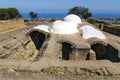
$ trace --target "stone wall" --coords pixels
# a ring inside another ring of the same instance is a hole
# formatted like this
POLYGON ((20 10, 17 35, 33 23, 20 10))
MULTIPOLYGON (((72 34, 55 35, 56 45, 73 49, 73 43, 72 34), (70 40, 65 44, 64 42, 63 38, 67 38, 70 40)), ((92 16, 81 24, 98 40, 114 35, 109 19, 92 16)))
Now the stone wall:
POLYGON ((22 37, 13 37, 13 39, 12 39, 9 41, 8 41, 1 46, 0 44, 0 59, 6 59, 4 58, 15 59, 32 59, 32 58, 36 52, 37 51, 35 47, 33 42, 26 36, 23 35, 22 37))
POLYGON ((21 17, 20 19, 16 19, 8 20, 4 20, 0 21, 0 32, 8 31, 9 30, 22 27, 25 27, 25 24, 23 19, 21 17))
POLYGON ((103 32, 104 31, 117 35, 120 36, 120 29, 110 27, 106 26, 104 26, 103 28, 103 32))

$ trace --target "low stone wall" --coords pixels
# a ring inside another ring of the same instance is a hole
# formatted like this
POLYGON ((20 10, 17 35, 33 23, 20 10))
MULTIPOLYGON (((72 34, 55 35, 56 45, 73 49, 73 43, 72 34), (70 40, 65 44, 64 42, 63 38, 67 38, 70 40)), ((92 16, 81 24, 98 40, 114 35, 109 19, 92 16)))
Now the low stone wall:
POLYGON ((120 36, 120 29, 110 27, 106 26, 104 26, 103 28, 103 32, 104 31, 117 35, 120 36))
POLYGON ((78 61, 60 61, 52 59, 46 58, 42 58, 38 61, 32 62, 33 61, 14 59, 0 59, 0 79, 3 80, 120 80, 120 74, 119 63, 115 63, 113 64, 112 62, 105 60, 100 60, 78 61))
POLYGON ((7 59, 5 58, 14 59, 32 59, 33 55, 36 53, 36 49, 33 42, 29 40, 29 38, 28 37, 23 35, 24 36, 19 37, 21 36, 17 37, 12 37, 12 39, 8 41, 7 40, 4 44, 0 45, 0 59, 7 59))
POLYGON ((22 27, 25 27, 25 24, 23 19, 21 17, 20 19, 16 19, 8 20, 4 20, 0 21, 0 32, 8 31, 9 30, 22 27))

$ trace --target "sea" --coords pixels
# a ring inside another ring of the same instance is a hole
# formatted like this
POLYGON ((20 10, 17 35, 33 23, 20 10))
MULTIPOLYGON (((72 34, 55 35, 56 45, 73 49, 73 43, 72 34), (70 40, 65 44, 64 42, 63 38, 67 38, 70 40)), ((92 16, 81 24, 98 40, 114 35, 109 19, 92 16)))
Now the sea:
MULTIPOLYGON (((66 13, 36 13, 38 14, 38 18, 46 18, 44 19, 53 18, 62 18, 66 16, 68 14, 66 13)), ((92 18, 120 18, 120 13, 92 13, 92 18)), ((29 19, 30 18, 29 13, 22 13, 22 17, 25 19, 29 19)))

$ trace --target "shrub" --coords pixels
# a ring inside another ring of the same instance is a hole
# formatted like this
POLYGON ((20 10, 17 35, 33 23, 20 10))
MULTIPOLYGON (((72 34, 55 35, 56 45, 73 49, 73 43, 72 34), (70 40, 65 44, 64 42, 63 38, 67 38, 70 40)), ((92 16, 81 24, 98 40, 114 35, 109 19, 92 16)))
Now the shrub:
POLYGON ((51 21, 49 22, 53 22, 57 20, 53 18, 49 20, 51 21))
POLYGON ((87 21, 92 24, 96 24, 97 22, 97 20, 93 18, 89 18, 87 21))
POLYGON ((24 22, 29 22, 29 20, 24 20, 24 22))
POLYGON ((116 26, 112 27, 115 28, 120 29, 120 26, 116 26))

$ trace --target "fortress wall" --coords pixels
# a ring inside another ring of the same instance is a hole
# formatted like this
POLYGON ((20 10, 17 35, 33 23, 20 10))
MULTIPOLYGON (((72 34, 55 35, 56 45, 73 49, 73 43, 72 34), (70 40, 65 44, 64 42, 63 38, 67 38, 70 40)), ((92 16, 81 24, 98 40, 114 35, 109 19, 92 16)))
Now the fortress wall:
POLYGON ((108 33, 114 34, 120 36, 120 29, 110 27, 106 26, 104 26, 103 29, 103 31, 110 32, 108 33))
POLYGON ((8 31, 9 30, 17 28, 25 27, 25 24, 23 19, 21 18, 17 19, 5 20, 0 21, 0 32, 8 31))

